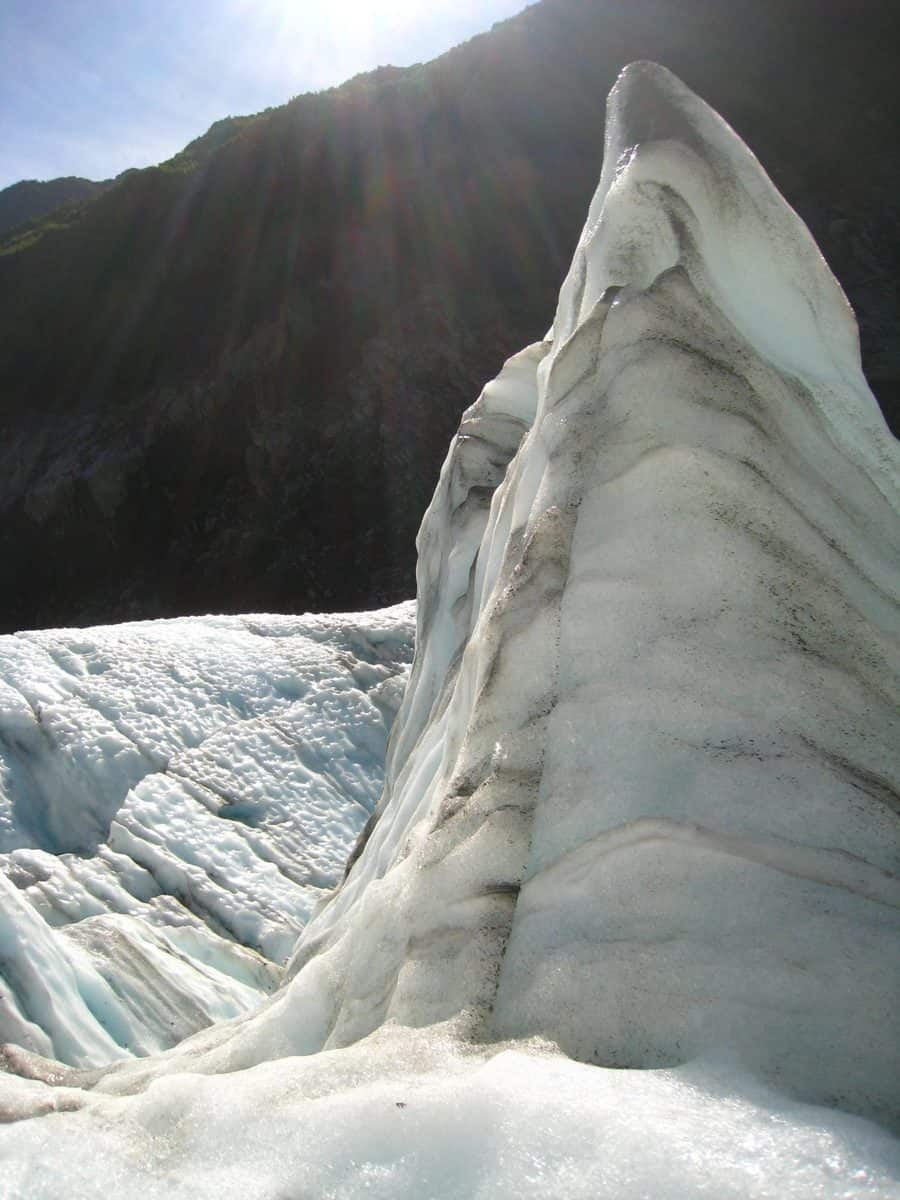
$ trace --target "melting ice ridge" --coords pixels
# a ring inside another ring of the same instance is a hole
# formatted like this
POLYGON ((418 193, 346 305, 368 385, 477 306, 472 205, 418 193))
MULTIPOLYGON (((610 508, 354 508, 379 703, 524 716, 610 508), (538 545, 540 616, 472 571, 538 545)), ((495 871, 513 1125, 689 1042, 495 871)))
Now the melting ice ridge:
POLYGON ((173 1195, 723 1197, 900 1196, 900 1152, 886 1128, 898 1121, 898 841, 898 454, 861 373, 854 316, 806 230, 726 123, 661 67, 633 64, 611 93, 604 171, 547 340, 516 355, 464 416, 419 536, 416 657, 388 750, 384 791, 340 888, 311 916, 286 967, 286 983, 256 1012, 205 1029, 164 1054, 85 1072, 14 1050, 0 1101, 11 1125, 0 1133, 0 1194, 97 1196, 109 1190, 173 1195))

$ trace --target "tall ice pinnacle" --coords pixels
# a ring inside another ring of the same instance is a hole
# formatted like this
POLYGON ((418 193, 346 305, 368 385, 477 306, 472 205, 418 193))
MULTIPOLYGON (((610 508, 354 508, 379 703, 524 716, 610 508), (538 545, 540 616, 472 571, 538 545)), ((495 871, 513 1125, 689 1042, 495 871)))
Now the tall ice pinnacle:
MULTIPOLYGON (((654 1067, 725 1051, 799 1096, 882 1116, 897 1107, 900 1072, 895 1004, 900 975, 898 853, 898 452, 860 370, 855 318, 808 232, 732 129, 664 68, 640 62, 625 69, 611 94, 604 171, 547 339, 512 358, 464 416, 419 535, 417 658, 389 751, 387 786, 375 821, 341 888, 306 928, 294 956, 292 985, 263 1019, 291 1023, 299 1050, 348 1045, 389 1020, 418 1026, 455 1016, 477 1040, 543 1034, 577 1059, 609 1066, 654 1067)), ((252 1031, 235 1029, 228 1062, 252 1061, 252 1031)))

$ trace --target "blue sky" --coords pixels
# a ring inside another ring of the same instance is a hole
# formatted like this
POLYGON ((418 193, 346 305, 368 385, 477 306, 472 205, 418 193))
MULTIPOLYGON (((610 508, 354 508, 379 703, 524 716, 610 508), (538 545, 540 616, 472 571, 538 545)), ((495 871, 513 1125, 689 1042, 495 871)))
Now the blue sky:
POLYGON ((220 117, 256 112, 300 93, 334 85, 359 72, 387 63, 402 66, 428 59, 526 7, 526 0, 119 0, 0 0, 0 189, 22 178, 48 179, 69 174, 102 180, 132 166, 146 166, 169 157, 220 117))

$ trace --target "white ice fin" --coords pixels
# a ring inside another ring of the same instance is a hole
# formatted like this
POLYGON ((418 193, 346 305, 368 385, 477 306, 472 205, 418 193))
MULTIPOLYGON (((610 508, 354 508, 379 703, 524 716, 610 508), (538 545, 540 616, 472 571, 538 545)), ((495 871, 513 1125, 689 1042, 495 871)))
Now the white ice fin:
POLYGON ((604 174, 560 301, 551 341, 517 356, 464 420, 419 536, 419 639, 410 688, 394 733, 382 815, 342 891, 304 931, 293 968, 324 955, 339 982, 327 1046, 347 1044, 390 1019, 418 1025, 467 1012, 479 1037, 542 1034, 585 1062, 656 1067, 724 1047, 797 1094, 882 1114, 893 1109, 900 1069, 894 1000, 900 980, 896 809, 900 732, 897 721, 897 449, 861 376, 854 317, 809 235, 730 127, 661 67, 634 64, 612 92, 604 174), (519 446, 486 512, 504 417, 519 446), (489 431, 473 451, 470 426, 489 431))

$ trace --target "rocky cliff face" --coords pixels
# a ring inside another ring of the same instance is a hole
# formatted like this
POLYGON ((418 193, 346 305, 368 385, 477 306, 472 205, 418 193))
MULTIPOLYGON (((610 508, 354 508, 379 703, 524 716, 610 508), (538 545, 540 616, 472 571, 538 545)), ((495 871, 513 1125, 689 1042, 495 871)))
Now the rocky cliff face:
POLYGON ((564 0, 546 1, 422 68, 377 72, 329 93, 301 98, 252 121, 227 123, 159 169, 130 173, 72 223, 0 258, 0 376, 2 447, 0 552, 8 569, 0 617, 5 629, 211 610, 359 607, 412 592, 414 527, 434 485, 441 456, 467 399, 516 347, 540 337, 590 196, 601 157, 603 98, 622 62, 646 55, 665 62, 712 101, 753 146, 779 186, 809 224, 861 316, 864 366, 887 412, 897 389, 897 99, 894 6, 872 2, 853 8, 826 0, 755 6, 695 0, 679 5, 643 0, 622 10, 564 0))

